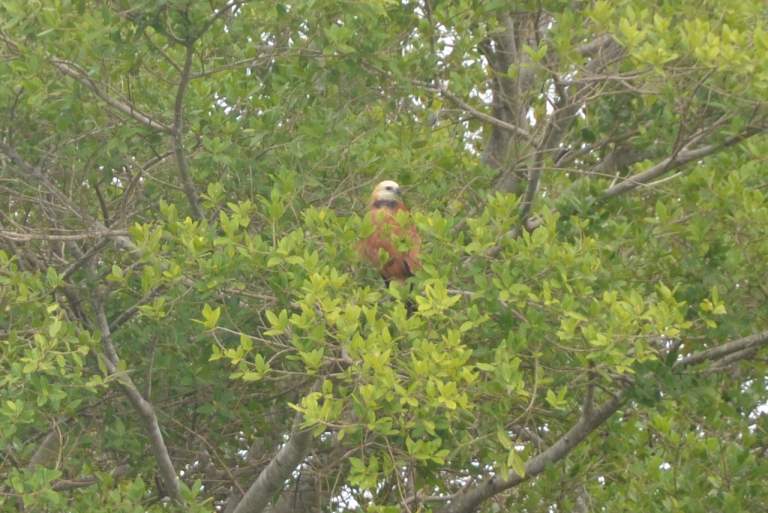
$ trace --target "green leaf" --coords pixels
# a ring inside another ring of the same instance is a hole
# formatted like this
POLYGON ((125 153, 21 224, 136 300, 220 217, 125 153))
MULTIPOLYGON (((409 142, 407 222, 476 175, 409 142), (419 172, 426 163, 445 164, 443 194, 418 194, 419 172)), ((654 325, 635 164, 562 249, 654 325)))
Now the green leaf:
POLYGON ((216 328, 221 312, 221 307, 212 308, 206 303, 202 310, 203 324, 207 329, 211 330, 216 328))
POLYGON ((525 463, 518 453, 515 449, 508 450, 507 462, 507 466, 523 479, 526 474, 525 463))

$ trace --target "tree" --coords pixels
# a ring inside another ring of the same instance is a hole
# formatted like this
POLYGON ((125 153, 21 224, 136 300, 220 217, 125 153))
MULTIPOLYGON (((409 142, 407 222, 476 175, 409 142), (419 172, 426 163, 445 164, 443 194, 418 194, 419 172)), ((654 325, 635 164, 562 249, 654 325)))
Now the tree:
POLYGON ((763 2, 567 2, 415 1, 299 2, 168 0, 67 2, 6 0, 1 4, 0 121, 0 273, 2 508, 11 511, 436 511, 758 511, 766 502, 766 363, 760 349, 768 343, 767 273, 768 190, 762 160, 767 150, 768 36, 763 2), (402 183, 423 239, 423 268, 408 287, 384 288, 375 271, 359 264, 354 245, 371 227, 363 212, 368 189, 385 177, 402 183), (406 316, 406 294, 419 308, 406 316))

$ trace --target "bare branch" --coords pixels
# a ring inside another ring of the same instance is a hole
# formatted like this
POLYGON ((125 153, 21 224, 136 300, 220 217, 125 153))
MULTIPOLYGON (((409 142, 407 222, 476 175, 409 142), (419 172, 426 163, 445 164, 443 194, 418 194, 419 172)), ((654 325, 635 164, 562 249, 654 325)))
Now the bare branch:
POLYGON ((590 504, 591 500, 588 492, 585 486, 583 484, 578 487, 576 494, 574 509, 574 513, 590 513, 591 509, 590 504))
POLYGON ((148 44, 163 57, 163 59, 179 72, 181 72, 181 68, 161 47, 154 43, 148 33, 144 30, 143 35, 148 44))
POLYGON ((14 134, 16 111, 18 107, 21 98, 24 92, 23 87, 18 87, 14 92, 14 98, 10 106, 8 114, 8 125, 6 129, 6 134, 5 139, 10 142, 13 140, 14 134))
MULTIPOLYGON (((0 141, 0 152, 4 153, 16 166, 17 168, 23 172, 21 175, 22 179, 34 178, 39 182, 54 196, 65 206, 76 215, 81 218, 85 217, 83 213, 70 202, 69 198, 53 185, 41 169, 29 163, 12 147, 0 141)), ((104 230, 108 229, 102 225, 101 226, 104 230)))
POLYGON ((575 115, 579 108, 578 101, 569 98, 566 90, 559 79, 555 74, 554 81, 558 95, 557 108, 548 121, 541 143, 537 147, 533 163, 528 172, 528 182, 520 210, 520 220, 524 224, 531 211, 540 180, 542 164, 546 155, 553 152, 557 148, 573 121, 575 115))
POLYGON ((103 222, 105 226, 110 226, 111 222, 111 216, 110 218, 108 207, 103 195, 101 192, 98 182, 92 184, 102 213, 103 222))
POLYGON ((594 362, 590 361, 589 366, 587 389, 583 402, 582 409, 582 417, 591 417, 594 405, 594 395, 597 376, 594 370, 594 362))
POLYGON ((186 49, 185 61, 181 74, 175 101, 174 114, 174 121, 172 132, 174 143, 174 150, 184 191, 190 204, 194 218, 199 219, 203 218, 203 213, 201 209, 195 188, 189 173, 188 165, 183 143, 183 135, 184 98, 191 76, 191 71, 192 61, 194 54, 193 46, 190 44, 186 49))
MULTIPOLYGON (((576 88, 571 94, 558 75, 553 73, 553 81, 557 95, 557 99, 554 112, 550 115, 541 141, 537 146, 533 163, 528 172, 528 183, 521 206, 520 219, 525 224, 532 207, 538 187, 543 163, 546 156, 556 151, 576 118, 578 112, 588 93, 600 84, 589 84, 576 88)), ((600 54, 587 64, 586 71, 595 72, 607 66, 622 53, 617 43, 610 37, 604 37, 595 51, 600 54)))
POLYGON ((71 62, 53 57, 50 62, 62 73, 76 80, 87 87, 98 97, 114 109, 123 113, 129 116, 140 123, 148 127, 171 135, 173 131, 171 127, 155 119, 151 116, 139 110, 134 106, 126 101, 120 100, 108 95, 101 89, 97 85, 88 75, 86 71, 82 70, 79 66, 71 62))
POLYGON ((590 174, 597 175, 601 174, 608 175, 613 175, 619 170, 628 168, 631 165, 651 157, 651 152, 647 149, 639 150, 627 145, 618 145, 611 151, 601 158, 600 162, 594 166, 589 171, 590 174))
POLYGON ((125 237, 129 234, 126 230, 106 230, 65 234, 41 233, 35 233, 31 232, 27 233, 16 232, 0 230, 0 238, 2 238, 18 242, 24 242, 36 240, 59 241, 73 241, 97 238, 125 237))
POLYGON ((77 479, 69 479, 59 480, 52 483, 51 488, 55 491, 59 492, 66 491, 89 487, 99 482, 98 478, 94 476, 90 476, 77 479))

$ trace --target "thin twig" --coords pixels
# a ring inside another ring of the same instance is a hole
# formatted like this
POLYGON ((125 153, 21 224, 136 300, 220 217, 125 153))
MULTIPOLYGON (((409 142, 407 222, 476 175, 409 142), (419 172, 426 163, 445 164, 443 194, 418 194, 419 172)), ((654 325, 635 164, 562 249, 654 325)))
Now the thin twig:
POLYGON ((122 100, 119 100, 105 93, 88 75, 86 71, 82 70, 79 66, 72 62, 56 58, 52 58, 51 62, 59 71, 84 85, 111 107, 129 116, 140 123, 150 128, 169 134, 173 133, 172 127, 141 111, 133 105, 122 100))
POLYGON ((111 331, 115 331, 124 324, 133 318, 138 312, 140 307, 153 299, 161 293, 165 288, 165 286, 160 286, 151 290, 141 298, 133 305, 124 311, 111 321, 109 325, 111 331))
POLYGON ((485 121, 497 127, 517 134, 521 136, 528 142, 532 144, 534 143, 533 137, 529 132, 518 126, 507 122, 478 110, 473 107, 460 98, 449 91, 444 87, 437 89, 427 88, 432 91, 437 92, 457 105, 463 110, 480 120, 485 121))

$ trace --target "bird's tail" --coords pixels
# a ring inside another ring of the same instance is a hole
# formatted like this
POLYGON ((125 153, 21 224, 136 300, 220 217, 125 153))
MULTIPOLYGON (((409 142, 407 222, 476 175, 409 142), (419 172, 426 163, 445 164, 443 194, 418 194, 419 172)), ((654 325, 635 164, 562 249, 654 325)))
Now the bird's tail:
MULTIPOLYGON (((413 291, 413 283, 409 283, 409 289, 408 296, 405 302, 407 318, 409 318, 416 312, 417 308, 415 301, 410 297, 413 291)), ((383 276, 384 283, 386 288, 390 288, 389 287, 391 280, 390 280, 383 276)))
POLYGON ((409 297, 406 301, 406 305, 405 303, 406 308, 407 318, 410 318, 415 312, 417 308, 417 307, 414 301, 409 297))

